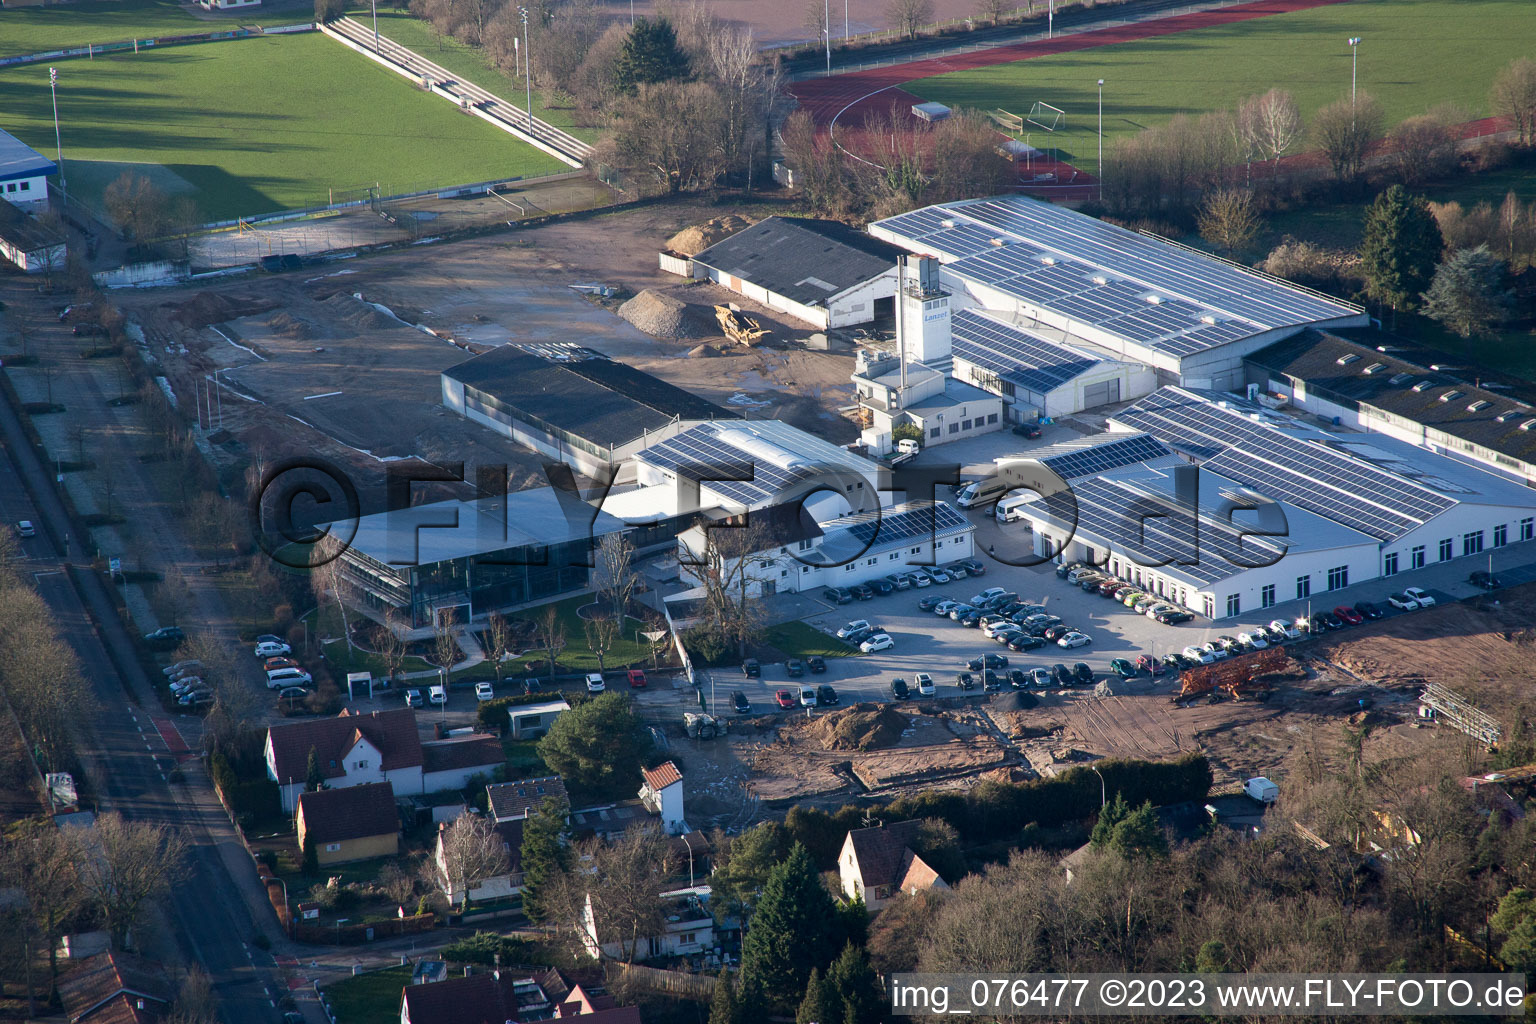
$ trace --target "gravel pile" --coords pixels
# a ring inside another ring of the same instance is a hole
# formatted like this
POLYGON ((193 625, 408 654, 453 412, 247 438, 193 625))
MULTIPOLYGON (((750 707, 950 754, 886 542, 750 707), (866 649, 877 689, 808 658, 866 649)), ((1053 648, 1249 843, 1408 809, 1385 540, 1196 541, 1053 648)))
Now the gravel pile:
POLYGON ((995 699, 998 710, 1006 712, 1013 712, 1029 710, 1038 706, 1039 702, 1036 696, 1024 691, 1009 691, 1001 694, 995 699))
POLYGON ((718 357, 720 354, 719 350, 709 345, 699 345, 689 351, 688 354, 691 358, 699 358, 718 357))
POLYGON ((727 237, 752 225, 750 221, 735 215, 727 215, 684 229, 666 241, 667 250, 689 257, 694 256, 727 237))
POLYGON ((620 316, 642 331, 654 337, 666 339, 686 339, 702 337, 712 333, 702 326, 700 316, 682 301, 651 289, 646 289, 621 305, 617 311, 620 316))

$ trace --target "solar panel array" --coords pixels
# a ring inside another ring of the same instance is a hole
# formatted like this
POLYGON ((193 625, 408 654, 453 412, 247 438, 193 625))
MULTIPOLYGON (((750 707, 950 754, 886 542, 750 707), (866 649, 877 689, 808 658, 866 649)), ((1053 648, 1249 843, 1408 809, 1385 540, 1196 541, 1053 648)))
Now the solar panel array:
POLYGON ((1204 469, 1257 488, 1262 493, 1384 541, 1395 539, 1454 506, 1456 501, 1410 480, 1336 448, 1252 422, 1238 408, 1223 408, 1197 392, 1167 387, 1113 417, 1127 426, 1155 434, 1173 446, 1205 455, 1204 469))
POLYGON ((962 310, 951 317, 951 339, 953 355, 998 375, 1000 379, 1013 383, 1017 387, 1044 394, 1098 365, 1099 361, 1039 338, 1021 329, 1002 323, 974 310, 962 310))
POLYGON ((1132 434, 1117 440, 1080 448, 1059 454, 1042 457, 1040 462, 1062 478, 1067 479, 1097 475, 1119 467, 1152 460, 1173 454, 1172 450, 1152 436, 1145 434, 1132 434))
POLYGON ((1005 197, 940 207, 930 207, 878 222, 879 226, 921 248, 953 260, 952 271, 1024 301, 1121 336, 1132 342, 1181 357, 1275 328, 1359 315, 1358 308, 1259 276, 1201 254, 1152 239, 1054 205, 1021 197, 1005 197), (1018 243, 998 246, 989 240, 1001 237, 1018 243))
POLYGON ((868 546, 918 539, 929 539, 969 525, 968 521, 947 503, 909 502, 882 510, 855 513, 820 524, 825 535, 844 528, 862 545, 868 546))
POLYGON ((753 458, 739 449, 720 440, 708 425, 699 425, 642 451, 635 457, 645 463, 695 479, 707 479, 709 488, 731 500, 746 506, 753 505, 811 474, 810 470, 788 472, 766 460, 753 458), (733 476, 745 478, 738 481, 713 479, 733 476))

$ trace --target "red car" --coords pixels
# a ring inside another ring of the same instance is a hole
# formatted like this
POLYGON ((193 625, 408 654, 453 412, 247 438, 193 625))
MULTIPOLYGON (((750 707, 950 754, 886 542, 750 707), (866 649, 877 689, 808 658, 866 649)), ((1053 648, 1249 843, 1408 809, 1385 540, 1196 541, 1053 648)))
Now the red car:
POLYGON ((775 698, 779 707, 785 709, 792 709, 797 707, 797 700, 794 694, 788 689, 779 689, 776 693, 775 698))
POLYGON ((647 685, 647 680, 643 670, 632 669, 627 672, 629 686, 632 688, 645 688, 647 685))
POLYGON ((1357 611, 1353 608, 1346 606, 1341 606, 1333 610, 1333 614, 1349 625, 1358 625, 1364 622, 1364 617, 1357 611))

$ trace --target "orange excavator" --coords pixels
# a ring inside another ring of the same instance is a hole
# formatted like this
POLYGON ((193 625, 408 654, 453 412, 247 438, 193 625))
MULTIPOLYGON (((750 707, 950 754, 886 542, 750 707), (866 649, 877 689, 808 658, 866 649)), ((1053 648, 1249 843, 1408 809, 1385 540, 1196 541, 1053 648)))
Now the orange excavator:
POLYGON ((1286 651, 1276 648, 1269 648, 1184 670, 1180 676, 1181 689, 1174 699, 1176 703, 1205 694, 1218 691, 1234 699, 1252 698, 1261 699, 1268 694, 1269 686, 1259 679, 1267 674, 1283 670, 1290 659, 1286 651))

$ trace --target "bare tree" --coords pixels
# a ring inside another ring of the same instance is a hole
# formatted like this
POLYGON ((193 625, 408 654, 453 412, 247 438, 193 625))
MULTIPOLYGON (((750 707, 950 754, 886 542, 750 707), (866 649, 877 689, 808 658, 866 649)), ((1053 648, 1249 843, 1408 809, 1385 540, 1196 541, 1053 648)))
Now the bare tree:
POLYGON ((377 879, 378 886, 393 903, 402 907, 409 903, 415 894, 417 881, 413 875, 403 869, 396 862, 388 862, 379 872, 377 879))
POLYGON ((889 0, 886 12, 887 16, 904 36, 910 39, 915 39, 918 31, 933 20, 934 12, 933 0, 889 0))
POLYGON ((716 524, 704 528, 704 549, 695 563, 682 565, 681 571, 704 589, 704 610, 717 631, 743 654, 756 629, 756 592, 772 568, 764 564, 760 554, 768 545, 768 532, 760 519, 738 527, 716 524))
POLYGON ((373 632, 376 651, 385 662, 389 680, 392 682, 400 676, 406 655, 407 643, 403 635, 406 628, 403 618, 394 608, 385 611, 384 621, 376 626, 373 632))
MULTIPOLYGON (((22 922, 25 958, 30 973, 33 936, 49 945, 50 980, 58 976, 57 948, 64 924, 82 903, 77 864, 80 850, 74 833, 59 829, 51 823, 28 822, 19 824, 0 848, 0 878, 6 886, 19 890, 25 898, 27 921, 22 922)), ((29 980, 29 1000, 33 989, 29 980)))
POLYGON ((1369 147, 1381 137, 1384 120, 1384 115, 1378 102, 1368 94, 1361 91, 1353 102, 1348 98, 1342 99, 1319 110, 1313 119, 1312 136, 1328 160, 1335 178, 1341 181, 1353 181, 1361 175, 1369 147))
POLYGON ((443 874, 443 888, 449 893, 467 895, 467 890, 483 880, 506 873, 509 868, 509 856, 505 843, 492 822, 482 815, 465 813, 440 831, 442 855, 439 867, 443 874))
POLYGON ((1271 89, 1267 93, 1244 101, 1238 114, 1241 130, 1263 156, 1273 165, 1299 141, 1303 132, 1303 123, 1298 107, 1290 93, 1279 89, 1271 89))
POLYGON ((103 203, 108 214, 124 232, 132 237, 136 245, 141 246, 155 237, 161 229, 167 215, 168 199, 165 193, 145 176, 129 170, 124 172, 104 189, 103 203))
POLYGON ((639 577, 633 566, 634 546, 622 533, 611 533, 604 536, 598 546, 595 588, 610 602, 611 613, 616 622, 622 623, 627 613, 629 601, 637 586, 639 577))
POLYGON ((990 24, 995 25, 1001 21, 1002 17, 1016 9, 1013 3, 1008 0, 977 0, 975 7, 977 15, 990 24))
POLYGON ((210 977, 199 968, 194 967, 183 979, 171 1008, 168 1024, 218 1024, 218 1001, 213 992, 210 977))
POLYGON ((1490 95, 1491 105, 1497 114, 1508 119, 1516 132, 1520 146, 1530 146, 1536 136, 1536 61, 1523 57, 1512 61, 1495 79, 1490 95))
POLYGON ((1452 108, 1440 107, 1425 114, 1405 119, 1389 135, 1388 142, 1399 176, 1405 184, 1417 185, 1448 172, 1455 165, 1457 140, 1454 124, 1467 119, 1452 112, 1452 108))
POLYGON ((579 845, 575 862, 588 869, 575 873, 577 882, 584 883, 584 904, 589 900, 598 938, 616 943, 619 949, 618 961, 633 962, 646 939, 660 933, 666 922, 665 905, 659 894, 666 889, 674 862, 672 850, 665 836, 653 825, 631 827, 617 840, 608 844, 595 840, 579 845))
POLYGON ((433 625, 433 647, 434 659, 440 668, 449 669, 458 661, 461 653, 456 637, 458 627, 455 609, 437 609, 433 625))
POLYGON ((714 185, 726 168, 726 160, 715 131, 725 114, 720 93, 708 83, 672 81, 640 86, 636 95, 625 99, 618 105, 612 146, 614 162, 649 176, 663 191, 672 193, 714 185))
POLYGON ((611 618, 595 616, 582 621, 588 649, 598 658, 600 672, 605 671, 605 658, 619 638, 621 633, 618 621, 611 618))
POLYGON ((501 613, 492 613, 488 619, 484 637, 486 652, 492 663, 498 686, 502 681, 504 659, 510 653, 511 639, 510 623, 501 613))
POLYGON ((814 33, 817 45, 821 45, 823 37, 827 31, 827 7, 824 0, 805 0, 803 11, 803 23, 805 27, 814 33))
POLYGON ((546 605, 535 621, 535 631, 540 646, 546 654, 549 674, 554 675, 559 654, 565 648, 567 640, 566 625, 556 605, 546 605))
POLYGON ((181 838, 165 826, 128 820, 113 811, 97 816, 93 830, 85 835, 92 848, 78 861, 85 892, 101 911, 114 948, 124 948, 147 902, 161 893, 180 875, 184 844, 181 838))
POLYGON ((1221 250, 1230 257, 1250 244, 1258 234, 1261 223, 1254 206, 1252 194, 1244 189, 1226 188, 1208 193, 1200 211, 1198 224, 1201 237, 1221 250))

